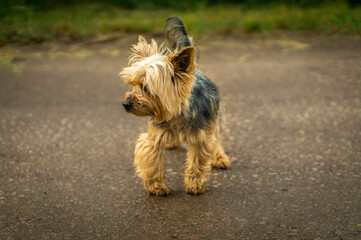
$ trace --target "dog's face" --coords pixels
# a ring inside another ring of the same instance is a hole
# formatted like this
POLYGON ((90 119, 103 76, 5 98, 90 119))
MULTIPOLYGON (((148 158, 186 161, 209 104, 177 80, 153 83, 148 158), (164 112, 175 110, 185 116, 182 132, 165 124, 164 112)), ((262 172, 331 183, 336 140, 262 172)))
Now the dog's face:
POLYGON ((131 85, 132 89, 125 94, 123 105, 126 111, 138 116, 153 116, 156 122, 160 122, 167 121, 180 114, 188 105, 188 99, 191 93, 193 81, 194 61, 194 47, 187 47, 176 53, 172 53, 166 48, 161 46, 159 49, 154 39, 149 45, 143 37, 139 36, 139 41, 137 45, 134 45, 132 49, 133 53, 130 57, 129 66, 123 69, 120 74, 125 83, 131 85))

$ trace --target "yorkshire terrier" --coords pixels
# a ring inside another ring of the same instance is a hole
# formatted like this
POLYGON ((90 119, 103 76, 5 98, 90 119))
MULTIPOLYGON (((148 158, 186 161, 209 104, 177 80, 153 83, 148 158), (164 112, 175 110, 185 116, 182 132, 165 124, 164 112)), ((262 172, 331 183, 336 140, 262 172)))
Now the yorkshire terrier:
POLYGON ((148 133, 142 133, 136 143, 134 163, 137 175, 142 179, 150 195, 167 196, 170 192, 164 181, 163 153, 164 149, 173 149, 178 148, 184 143, 187 147, 186 168, 184 178, 186 192, 197 195, 205 191, 205 184, 211 172, 211 167, 225 169, 230 167, 229 157, 225 153, 220 141, 221 120, 220 101, 219 93, 215 85, 196 68, 196 56, 197 52, 182 20, 178 17, 171 17, 167 19, 165 31, 171 49, 167 48, 162 44, 158 47, 154 39, 149 43, 140 35, 137 45, 133 45, 132 52, 129 58, 129 67, 124 68, 119 75, 125 83, 131 85, 133 89, 126 93, 123 104, 126 111, 137 116, 148 116, 148 133))

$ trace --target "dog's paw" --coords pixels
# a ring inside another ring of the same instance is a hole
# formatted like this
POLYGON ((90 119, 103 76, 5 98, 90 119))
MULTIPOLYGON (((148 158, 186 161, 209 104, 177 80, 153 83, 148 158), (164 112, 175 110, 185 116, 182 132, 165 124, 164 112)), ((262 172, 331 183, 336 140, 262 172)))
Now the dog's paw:
POLYGON ((163 185, 159 186, 149 186, 148 188, 148 192, 150 195, 159 196, 167 196, 171 193, 170 192, 167 186, 163 185))
POLYGON ((213 160, 212 167, 223 169, 229 169, 231 165, 229 159, 229 158, 226 154, 222 153, 223 154, 217 154, 215 161, 214 162, 213 160))
POLYGON ((202 179, 191 177, 187 177, 185 181, 186 186, 185 186, 187 194, 188 193, 194 195, 199 195, 205 192, 206 186, 206 181, 205 181, 202 179))

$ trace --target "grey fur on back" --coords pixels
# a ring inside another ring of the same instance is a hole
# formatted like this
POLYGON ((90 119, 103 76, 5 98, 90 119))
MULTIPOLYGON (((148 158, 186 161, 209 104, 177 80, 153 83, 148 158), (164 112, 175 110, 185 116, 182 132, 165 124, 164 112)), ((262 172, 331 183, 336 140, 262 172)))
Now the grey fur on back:
MULTIPOLYGON (((188 111, 188 116, 185 124, 193 130, 204 129, 208 124, 216 119, 218 115, 220 97, 216 86, 204 75, 200 71, 196 70, 194 84, 191 93, 188 111)), ((192 41, 183 22, 179 17, 174 16, 167 19, 165 30, 167 39, 172 50, 178 51, 185 47, 194 46, 192 41)), ((196 51, 196 60, 199 55, 198 49, 194 47, 196 51)), ((155 124, 158 126, 165 124, 164 122, 160 124, 155 124)))
POLYGON ((220 98, 218 90, 216 86, 204 75, 200 71, 196 70, 195 75, 196 79, 195 79, 191 94, 189 105, 188 114, 188 122, 192 129, 202 129, 208 125, 211 121, 217 118, 219 107, 220 98))

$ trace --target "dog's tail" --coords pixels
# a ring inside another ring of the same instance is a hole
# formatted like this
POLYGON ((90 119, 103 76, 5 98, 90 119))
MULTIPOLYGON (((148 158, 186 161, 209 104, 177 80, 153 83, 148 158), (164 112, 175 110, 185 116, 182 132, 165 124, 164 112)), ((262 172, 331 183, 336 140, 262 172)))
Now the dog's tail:
POLYGON ((169 17, 166 22, 165 31, 167 39, 172 50, 174 50, 178 51, 185 47, 189 46, 193 46, 193 45, 192 41, 187 32, 185 25, 181 19, 182 18, 180 18, 176 16, 172 16, 174 17, 169 17))

